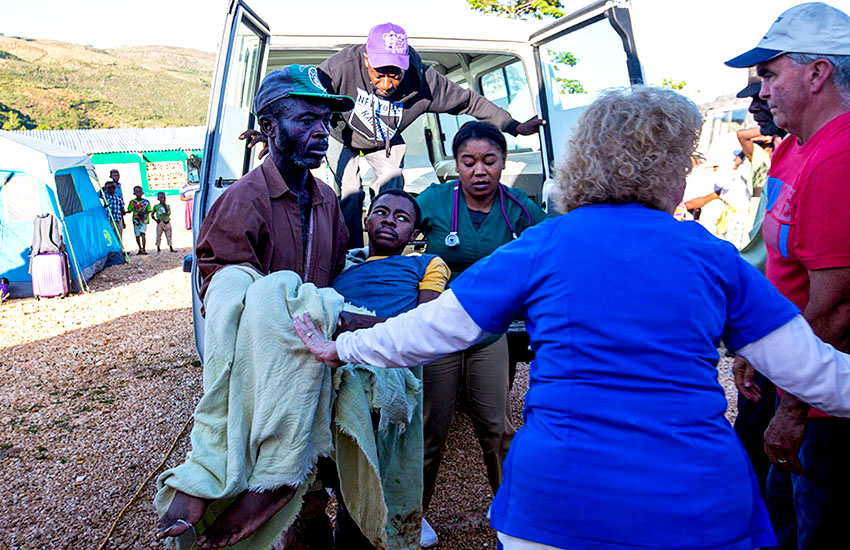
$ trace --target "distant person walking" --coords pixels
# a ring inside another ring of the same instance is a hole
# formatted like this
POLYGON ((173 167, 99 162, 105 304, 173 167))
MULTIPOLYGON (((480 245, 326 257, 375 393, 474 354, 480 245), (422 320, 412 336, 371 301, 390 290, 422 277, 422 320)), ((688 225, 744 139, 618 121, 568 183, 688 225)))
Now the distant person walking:
POLYGON ((141 186, 135 186, 133 191, 135 196, 128 204, 127 212, 133 214, 133 221, 134 233, 139 249, 137 255, 147 255, 146 248, 146 228, 150 221, 151 206, 149 201, 143 197, 143 190, 141 186))
POLYGON ((172 242, 172 227, 170 221, 171 208, 166 202, 166 197, 164 192, 157 193, 157 202, 152 209, 152 216, 156 223, 156 247, 157 253, 161 253, 161 236, 165 234, 167 243, 171 252, 175 252, 172 242))

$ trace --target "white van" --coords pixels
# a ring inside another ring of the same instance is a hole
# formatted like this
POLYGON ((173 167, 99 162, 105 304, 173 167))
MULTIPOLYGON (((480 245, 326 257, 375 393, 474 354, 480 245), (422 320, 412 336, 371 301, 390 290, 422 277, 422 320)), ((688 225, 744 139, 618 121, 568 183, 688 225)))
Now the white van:
MULTIPOLYGON (((508 137, 508 157, 501 183, 522 188, 532 199, 551 211, 549 198, 556 163, 583 108, 604 88, 640 84, 644 81, 632 31, 628 0, 598 0, 553 22, 527 22, 469 13, 468 17, 451 17, 435 25, 433 13, 418 15, 413 10, 392 20, 406 29, 409 42, 425 62, 463 87, 470 87, 512 114, 513 118, 522 122, 536 114, 548 122, 537 136, 508 137), (573 55, 576 64, 563 63, 562 51, 573 55)), ((365 43, 368 28, 389 18, 378 11, 361 8, 358 21, 326 9, 309 17, 305 8, 293 8, 293 2, 250 0, 256 11, 242 0, 232 0, 218 54, 211 96, 199 192, 195 196, 193 225, 195 237, 210 206, 229 186, 255 166, 256 158, 236 136, 257 124, 251 109, 253 97, 264 75, 291 63, 316 65, 345 46, 365 43)), ((407 146, 404 164, 405 189, 415 195, 434 182, 444 182, 458 177, 451 154, 451 140, 460 126, 472 117, 427 113, 402 132, 407 146)), ((194 327, 197 351, 203 357, 203 324, 198 297, 199 279, 196 265, 192 269, 194 327)), ((329 172, 320 168, 316 175, 331 185, 335 185, 329 172)), ((372 176, 365 161, 360 169, 367 183, 372 176)), ((417 2, 420 10, 428 9, 427 3, 417 2)))

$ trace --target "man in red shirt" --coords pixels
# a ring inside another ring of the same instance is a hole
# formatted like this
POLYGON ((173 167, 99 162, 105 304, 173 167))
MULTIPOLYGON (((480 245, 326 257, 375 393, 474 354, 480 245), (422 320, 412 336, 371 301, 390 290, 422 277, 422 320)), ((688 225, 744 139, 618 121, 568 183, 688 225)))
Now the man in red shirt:
MULTIPOLYGON (((768 252, 767 276, 780 291, 801 309, 816 335, 844 352, 850 350, 850 215, 850 84, 850 16, 821 2, 798 5, 781 14, 757 47, 727 62, 732 67, 755 66, 762 79, 760 96, 767 101, 776 124, 791 134, 775 151, 767 183, 768 203, 762 231, 768 252)), ((767 502, 781 548, 817 549, 850 547, 850 531, 845 524, 850 512, 850 420, 828 417, 787 393, 781 393, 776 413, 765 434, 765 450, 773 465, 767 480, 767 502)))

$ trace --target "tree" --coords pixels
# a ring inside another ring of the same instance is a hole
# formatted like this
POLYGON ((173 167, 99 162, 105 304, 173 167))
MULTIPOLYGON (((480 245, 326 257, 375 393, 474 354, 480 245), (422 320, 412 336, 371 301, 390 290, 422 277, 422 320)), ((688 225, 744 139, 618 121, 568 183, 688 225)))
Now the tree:
POLYGON ((515 19, 523 19, 527 17, 532 17, 537 19, 541 19, 545 17, 561 17, 565 14, 562 10, 563 6, 561 0, 467 0, 473 10, 479 11, 486 14, 493 14, 515 19))
POLYGON ((5 121, 2 125, 2 130, 17 130, 22 128, 22 122, 19 115, 16 111, 10 111, 5 121))
MULTIPOLYGON (((559 52, 548 50, 551 56, 556 70, 566 67, 573 67, 578 63, 578 59, 571 52, 563 51, 559 52)), ((556 80, 561 84, 561 93, 572 94, 577 94, 586 93, 585 89, 580 81, 576 79, 571 79, 564 77, 556 76, 556 80)))
POLYGON ((686 81, 682 80, 683 81, 676 82, 672 79, 668 78, 664 78, 660 86, 662 89, 677 90, 683 90, 686 86, 686 81))
MULTIPOLYGON (((529 17, 540 19, 547 17, 561 17, 565 15, 562 2, 557 0, 467 0, 471 9, 487 14, 492 14, 514 19, 525 19, 529 17)), ((575 67, 579 60, 570 52, 549 50, 556 73, 567 67, 575 67)), ((561 87, 561 94, 577 94, 586 93, 584 86, 579 80, 555 76, 561 87)))

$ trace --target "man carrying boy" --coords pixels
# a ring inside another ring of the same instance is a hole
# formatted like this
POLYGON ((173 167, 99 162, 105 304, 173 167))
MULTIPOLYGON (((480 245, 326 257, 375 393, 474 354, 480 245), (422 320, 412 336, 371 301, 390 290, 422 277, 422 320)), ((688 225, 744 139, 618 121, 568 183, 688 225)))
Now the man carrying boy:
POLYGON ((162 234, 165 233, 167 243, 172 253, 175 251, 172 245, 172 227, 170 223, 170 207, 166 202, 166 197, 164 192, 158 192, 157 197, 158 203, 153 206, 152 212, 152 216, 157 225, 156 230, 156 249, 158 254, 162 251, 160 247, 162 234))
POLYGON ((150 219, 151 206, 149 201, 143 197, 143 190, 141 186, 135 186, 133 190, 135 198, 128 203, 127 213, 132 213, 134 232, 137 244, 139 248, 138 255, 146 255, 146 228, 149 223, 150 219))
MULTIPOLYGON (((318 167, 326 153, 331 113, 353 109, 351 98, 329 94, 319 86, 315 67, 292 65, 266 75, 254 99, 254 109, 263 133, 268 139, 270 153, 264 162, 237 181, 215 202, 203 222, 196 243, 198 270, 202 278, 199 294, 207 310, 215 306, 207 300, 206 292, 214 275, 227 266, 239 265, 250 267, 264 275, 291 270, 319 288, 327 287, 344 265, 348 233, 333 190, 312 177, 310 170, 318 167)), ((242 492, 228 510, 221 514, 197 542, 202 548, 231 545, 252 535, 295 496, 295 487, 285 485, 272 490, 242 492)), ((199 522, 207 509, 208 500, 178 491, 160 521, 161 536, 178 536, 199 522)))

